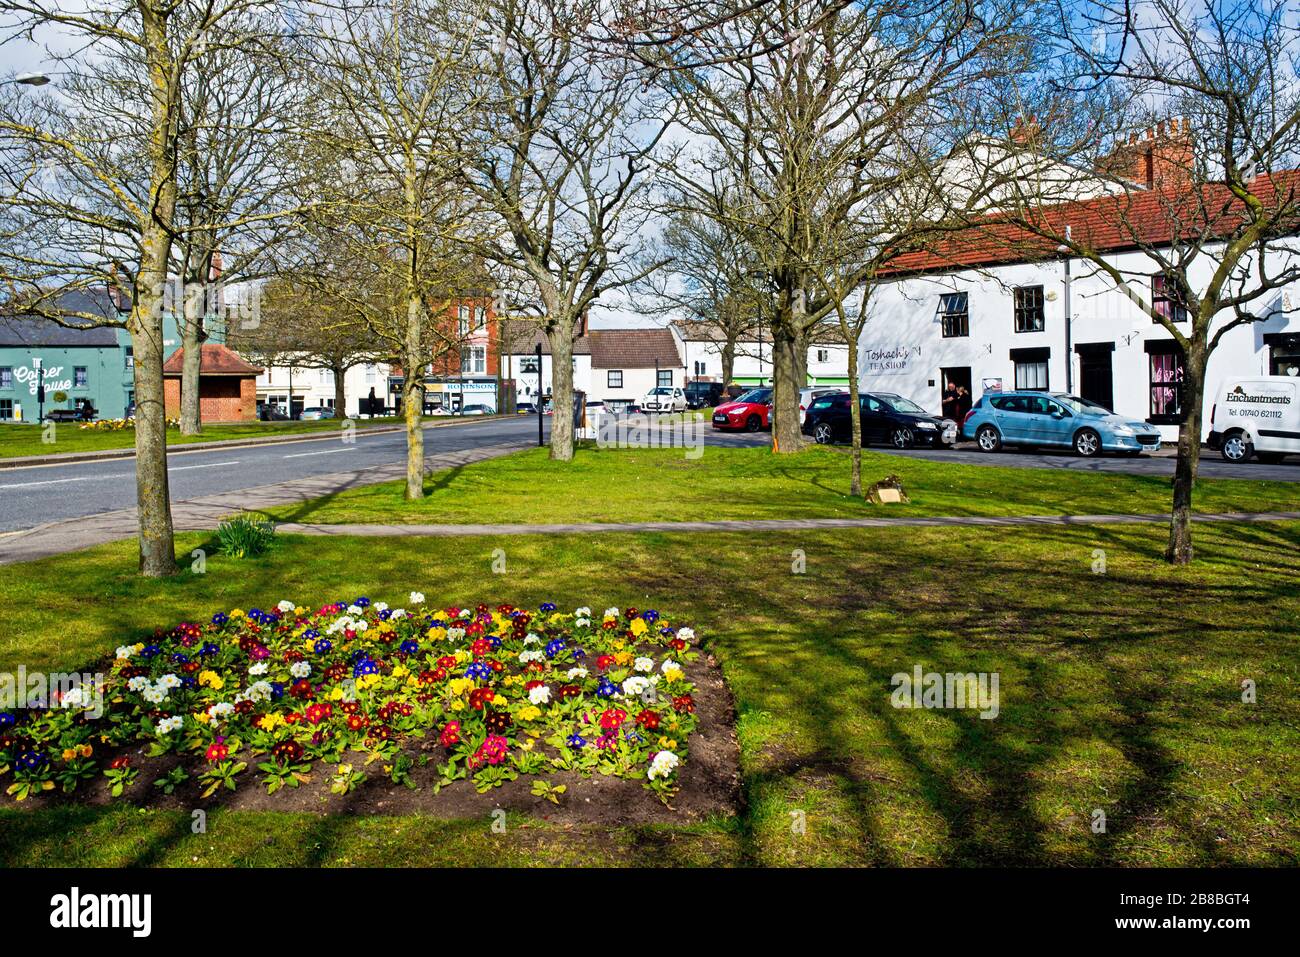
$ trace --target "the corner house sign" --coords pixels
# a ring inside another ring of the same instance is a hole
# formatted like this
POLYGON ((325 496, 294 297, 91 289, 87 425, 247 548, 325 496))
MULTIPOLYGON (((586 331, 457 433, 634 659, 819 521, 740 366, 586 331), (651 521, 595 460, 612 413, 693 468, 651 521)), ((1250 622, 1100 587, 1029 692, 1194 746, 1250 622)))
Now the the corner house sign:
POLYGON ((904 374, 911 371, 911 361, 920 356, 920 348, 916 346, 898 346, 890 348, 868 349, 865 353, 866 366, 865 373, 877 375, 904 374))
POLYGON ((34 396, 38 393, 39 379, 44 378, 47 390, 64 390, 72 388, 72 379, 55 379, 64 372, 62 366, 45 367, 39 370, 34 367, 16 367, 12 373, 18 382, 28 384, 30 394, 34 396))

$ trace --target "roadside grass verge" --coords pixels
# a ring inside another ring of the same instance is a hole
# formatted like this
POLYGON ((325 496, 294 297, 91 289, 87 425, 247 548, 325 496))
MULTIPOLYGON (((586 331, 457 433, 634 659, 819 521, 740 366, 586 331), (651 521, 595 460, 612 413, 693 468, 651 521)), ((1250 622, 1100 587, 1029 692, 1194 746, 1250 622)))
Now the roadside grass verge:
MULTIPOLYGON (((552 462, 543 447, 435 473, 426 480, 426 499, 407 503, 400 481, 367 486, 268 511, 275 520, 333 524, 506 523, 597 522, 893 516, 988 516, 1037 514, 1160 513, 1170 509, 1171 491, 1168 477, 946 463, 868 451, 863 453, 863 487, 892 474, 899 476, 912 501, 909 505, 874 506, 848 495, 849 461, 847 451, 814 446, 797 455, 776 456, 765 448, 707 447, 698 459, 687 459, 681 449, 598 449, 588 444, 578 449, 572 463, 552 462)), ((1236 480, 1200 480, 1194 500, 1198 512, 1300 510, 1300 483, 1236 480)))
MULTIPOLYGON (((866 529, 751 535, 660 534, 387 540, 285 536, 274 554, 241 562, 210 554, 206 573, 159 581, 136 577, 134 543, 125 542, 9 568, 0 592, 7 623, 0 635, 0 671, 77 669, 161 626, 290 598, 310 604, 362 595, 395 603, 416 587, 432 601, 658 607, 690 622, 719 659, 736 698, 746 807, 739 817, 678 828, 556 827, 539 817, 514 817, 503 836, 481 820, 214 811, 204 835, 190 835, 188 815, 130 809, 0 810, 0 862, 9 865, 707 864, 822 865, 1294 865, 1300 862, 1300 678, 1300 577, 1292 558, 1300 544, 1300 523, 1197 527, 1197 564, 1180 570, 1161 563, 1164 530, 1137 526, 1001 529, 866 529), (890 677, 918 665, 926 671, 999 674, 1000 714, 986 721, 973 711, 894 709, 890 677), (506 573, 491 575, 495 548, 506 549, 506 573), (1258 703, 1241 702, 1244 679, 1257 683, 1258 703), (1092 833, 1092 814, 1105 811, 1106 833, 1092 833), (795 811, 804 815, 806 833, 794 833, 795 811)), ((208 539, 187 534, 178 541, 182 556, 208 539)))
MULTIPOLYGON (((56 441, 48 444, 41 441, 44 427, 33 424, 0 424, 0 458, 111 450, 132 447, 134 443, 134 429, 107 431, 80 428, 78 423, 57 423, 55 431, 56 441)), ((167 442, 169 446, 234 439, 269 437, 340 429, 342 419, 304 421, 236 423, 205 425, 200 435, 182 435, 178 428, 167 429, 167 442)), ((357 428, 404 424, 400 417, 374 418, 356 418, 352 420, 357 428)))

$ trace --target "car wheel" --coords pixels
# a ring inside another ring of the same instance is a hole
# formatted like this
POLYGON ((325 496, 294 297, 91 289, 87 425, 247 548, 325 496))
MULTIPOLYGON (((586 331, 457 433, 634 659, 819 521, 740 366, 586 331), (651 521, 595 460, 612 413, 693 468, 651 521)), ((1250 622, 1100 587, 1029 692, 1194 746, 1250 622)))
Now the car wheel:
POLYGON ((911 429, 904 427, 898 427, 891 434, 891 443, 895 448, 902 449, 909 449, 913 447, 914 443, 914 436, 911 429))
POLYGON ((813 429, 813 437, 816 443, 821 444, 831 444, 833 436, 831 426, 827 422, 822 422, 815 425, 813 429))
POLYGON ((977 431, 975 436, 977 445, 982 452, 998 452, 1002 446, 1001 436, 997 429, 991 425, 983 425, 977 431))
POLYGON ((762 426, 761 417, 755 414, 751 414, 746 420, 745 426, 747 432, 759 432, 762 426))
POLYGON ((1253 445, 1243 432, 1235 431, 1224 438, 1221 450, 1221 455, 1224 460, 1233 463, 1248 462, 1254 451, 1253 445))
POLYGON ((1099 434, 1091 429, 1082 429, 1074 437, 1074 450, 1080 457, 1093 457, 1101 450, 1101 442, 1099 434))

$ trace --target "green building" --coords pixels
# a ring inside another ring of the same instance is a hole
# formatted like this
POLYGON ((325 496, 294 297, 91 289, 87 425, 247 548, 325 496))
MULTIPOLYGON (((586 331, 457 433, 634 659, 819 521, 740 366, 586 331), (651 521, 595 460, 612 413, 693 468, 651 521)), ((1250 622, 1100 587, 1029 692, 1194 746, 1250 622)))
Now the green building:
MULTIPOLYGON (((134 367, 129 334, 124 328, 101 326, 69 328, 43 318, 29 317, 0 318, 0 421, 38 421, 38 382, 43 379, 45 386, 44 411, 85 407, 93 408, 96 418, 123 418, 134 397, 134 367)), ((107 293, 72 292, 65 295, 60 303, 64 313, 76 315, 97 314, 109 319, 125 318, 107 293)), ((178 324, 170 313, 164 317, 164 356, 169 355, 181 346, 178 324)))

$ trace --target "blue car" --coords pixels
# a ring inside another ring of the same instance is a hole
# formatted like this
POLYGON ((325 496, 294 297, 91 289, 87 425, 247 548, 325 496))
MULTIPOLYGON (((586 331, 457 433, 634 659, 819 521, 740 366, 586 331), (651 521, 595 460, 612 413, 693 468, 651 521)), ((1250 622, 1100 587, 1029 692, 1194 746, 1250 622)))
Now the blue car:
POLYGON ((1093 402, 1066 394, 1025 391, 985 394, 973 407, 962 426, 963 437, 972 438, 983 452, 996 452, 1005 445, 1073 448, 1078 455, 1088 458, 1107 451, 1134 455, 1159 450, 1161 442, 1159 430, 1147 423, 1128 420, 1093 402))

